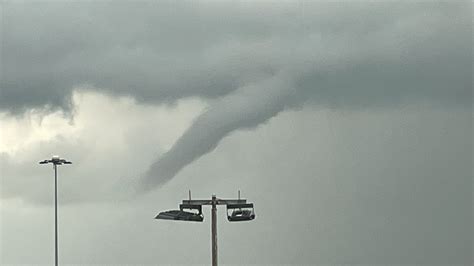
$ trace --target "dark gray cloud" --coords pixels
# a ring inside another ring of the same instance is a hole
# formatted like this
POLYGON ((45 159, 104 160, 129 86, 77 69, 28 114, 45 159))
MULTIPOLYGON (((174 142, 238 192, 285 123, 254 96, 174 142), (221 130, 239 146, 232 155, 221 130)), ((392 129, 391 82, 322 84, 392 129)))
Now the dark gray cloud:
POLYGON ((469 3, 463 2, 449 3, 322 3, 260 3, 251 5, 243 3, 201 3, 189 4, 168 2, 110 3, 38 3, 25 5, 7 2, 3 4, 2 35, 2 70, 0 108, 8 112, 20 112, 30 108, 71 109, 71 92, 79 85, 85 84, 94 89, 115 95, 129 95, 141 102, 164 104, 188 97, 199 97, 212 102, 208 111, 201 115, 168 152, 153 165, 145 175, 144 184, 148 186, 166 181, 191 162, 214 149, 223 137, 235 130, 254 127, 287 108, 309 103, 344 109, 389 106, 419 102, 446 105, 472 105, 472 27, 469 3), (278 95, 284 90, 285 96, 278 95))
POLYGON ((443 3, 315 3, 230 3, 120 2, 116 3, 54 2, 16 3, 5 0, 2 4, 1 37, 1 50, 0 109, 9 112, 21 112, 30 108, 70 108, 71 91, 78 85, 87 84, 113 94, 130 95, 143 102, 170 103, 184 97, 216 98, 227 95, 242 86, 265 79, 284 69, 297 69, 292 77, 303 92, 302 97, 320 103, 343 107, 390 104, 415 100, 465 104, 471 101, 472 46, 471 11, 469 2, 443 3))

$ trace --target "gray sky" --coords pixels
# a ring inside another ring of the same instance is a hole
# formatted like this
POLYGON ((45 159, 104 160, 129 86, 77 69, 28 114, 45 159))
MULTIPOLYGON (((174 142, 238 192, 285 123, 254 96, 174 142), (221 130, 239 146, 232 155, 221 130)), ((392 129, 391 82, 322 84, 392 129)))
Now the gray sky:
POLYGON ((60 262, 81 264, 208 264, 210 259, 210 215, 206 209, 204 224, 174 223, 152 219, 158 211, 176 208, 191 188, 195 197, 209 197, 214 193, 223 198, 235 196, 238 189, 255 204, 257 219, 249 223, 231 224, 226 221, 223 208, 219 210, 219 262, 226 264, 472 264, 473 243, 472 70, 472 2, 355 1, 351 2, 284 1, 228 2, 70 2, 4 1, 0 3, 0 264, 49 264, 54 260, 53 215, 53 171, 36 163, 57 153, 75 163, 59 168, 60 262))

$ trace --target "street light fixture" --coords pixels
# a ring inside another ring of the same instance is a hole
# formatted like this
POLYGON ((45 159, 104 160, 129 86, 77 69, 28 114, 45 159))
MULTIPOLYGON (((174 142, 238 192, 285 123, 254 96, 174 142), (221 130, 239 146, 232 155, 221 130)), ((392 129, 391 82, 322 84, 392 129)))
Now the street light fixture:
POLYGON ((240 190, 238 193, 238 199, 218 199, 214 194, 210 200, 191 200, 191 191, 189 191, 189 200, 183 200, 179 210, 173 210, 161 212, 154 219, 172 220, 202 222, 204 218, 202 214, 202 205, 211 205, 211 232, 212 266, 217 266, 217 205, 226 205, 227 209, 227 217, 230 222, 234 222, 249 221, 255 219, 255 215, 253 205, 253 203, 247 203, 246 199, 240 199, 240 190), (191 212, 193 210, 197 211, 197 213, 191 212), (190 209, 191 211, 185 211, 190 209))
POLYGON ((72 164, 72 162, 60 158, 60 157, 56 155, 52 157, 52 159, 40 161, 39 164, 47 164, 52 163, 53 165, 55 175, 55 181, 54 179, 55 187, 55 265, 58 266, 58 240, 57 219, 57 166, 59 165, 68 164, 72 164))

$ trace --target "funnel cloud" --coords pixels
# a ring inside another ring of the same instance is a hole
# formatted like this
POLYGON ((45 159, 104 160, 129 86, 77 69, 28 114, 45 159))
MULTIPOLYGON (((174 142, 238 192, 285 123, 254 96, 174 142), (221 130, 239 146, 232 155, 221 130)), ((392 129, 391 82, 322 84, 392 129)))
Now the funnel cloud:
POLYGON ((191 126, 162 157, 153 163, 142 179, 141 186, 142 190, 149 190, 155 187, 163 184, 171 179, 183 168, 203 155, 208 153, 215 149, 220 141, 227 135, 238 129, 244 129, 253 128, 265 122, 282 111, 292 103, 291 99, 295 98, 296 92, 291 82, 285 75, 281 74, 265 80, 239 88, 235 93, 224 98, 212 106, 197 118, 191 126))

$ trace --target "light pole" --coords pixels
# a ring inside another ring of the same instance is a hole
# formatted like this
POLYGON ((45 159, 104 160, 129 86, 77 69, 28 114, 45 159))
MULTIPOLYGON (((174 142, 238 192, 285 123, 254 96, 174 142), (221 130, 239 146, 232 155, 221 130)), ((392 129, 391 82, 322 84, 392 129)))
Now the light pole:
POLYGON ((52 163, 53 165, 54 170, 54 174, 55 180, 54 178, 55 190, 55 265, 58 266, 58 240, 57 219, 57 167, 58 165, 67 164, 72 164, 72 162, 62 159, 58 156, 53 156, 52 159, 48 160, 44 160, 38 163, 41 164, 45 164, 52 163))
POLYGON ((253 203, 247 203, 245 199, 240 199, 240 190, 238 194, 238 199, 218 199, 214 194, 210 200, 191 200, 191 192, 189 192, 189 200, 183 200, 179 210, 172 210, 159 213, 155 218, 155 219, 188 221, 201 222, 203 221, 202 208, 203 205, 211 205, 211 250, 212 258, 211 256, 212 266, 217 266, 217 205, 226 205, 228 221, 233 222, 249 221, 255 219, 255 215, 253 205, 253 203), (185 209, 198 211, 198 213, 184 211, 185 209))
POLYGON ((217 204, 217 200, 215 195, 212 195, 211 212, 211 245, 212 253, 211 251, 212 257, 212 266, 216 266, 218 265, 217 258, 217 230, 217 210, 216 206, 217 204))

